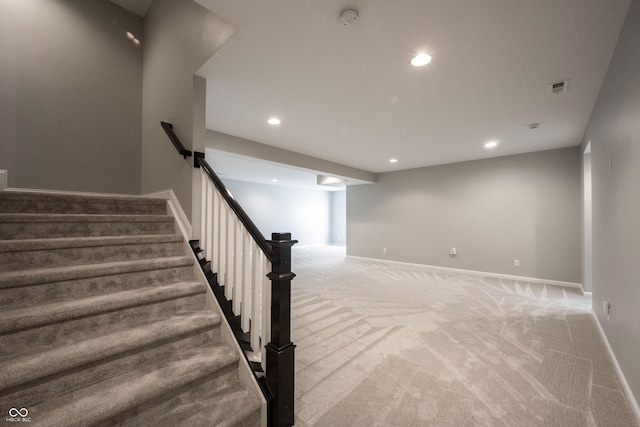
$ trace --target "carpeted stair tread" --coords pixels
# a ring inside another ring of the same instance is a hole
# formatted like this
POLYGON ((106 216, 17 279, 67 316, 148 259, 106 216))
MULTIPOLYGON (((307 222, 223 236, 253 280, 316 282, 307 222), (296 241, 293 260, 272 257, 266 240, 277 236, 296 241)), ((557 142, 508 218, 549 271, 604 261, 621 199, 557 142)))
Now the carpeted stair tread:
POLYGON ((2 361, 4 369, 0 374, 0 390, 35 380, 79 366, 93 363, 123 353, 194 332, 219 325, 222 318, 217 314, 208 310, 202 310, 179 316, 174 316, 135 328, 95 337, 87 340, 15 357, 2 361))
POLYGON ((244 388, 237 382, 226 387, 223 394, 218 390, 214 390, 210 393, 203 392, 200 399, 182 399, 181 403, 170 410, 158 416, 154 421, 160 426, 211 426, 222 427, 260 425, 260 416, 261 400, 255 395, 244 388), (246 421, 250 417, 254 418, 253 423, 246 421))
POLYGON ((41 238, 80 237, 123 235, 175 234, 175 223, 173 217, 166 215, 142 215, 82 214, 0 213, 0 240, 16 240, 41 238))
POLYGON ((0 312, 0 333, 13 331, 36 326, 62 322, 67 320, 128 308, 205 292, 206 288, 201 282, 188 282, 141 288, 87 298, 33 306, 0 312))
POLYGON ((106 214, 62 214, 40 213, 0 213, 0 223, 85 223, 108 223, 129 222, 133 223, 148 222, 169 222, 173 223, 174 219, 167 215, 124 214, 126 215, 106 214))
POLYGON ((0 272, 13 271, 23 271, 32 269, 59 266, 58 267, 86 264, 90 264, 97 261, 102 262, 109 262, 172 256, 184 255, 183 236, 175 234, 161 234, 159 235, 125 236, 71 238, 35 239, 8 241, 0 241, 0 272))
POLYGON ((177 267, 189 265, 193 265, 193 259, 184 255, 179 257, 171 257, 129 261, 123 261, 65 267, 59 267, 36 269, 25 271, 20 271, 0 273, 0 288, 14 287, 35 285, 45 283, 104 276, 126 273, 177 267))
POLYGON ((0 253, 10 252, 60 249, 97 247, 111 245, 124 245, 147 244, 158 243, 183 242, 183 236, 176 234, 162 234, 160 235, 111 236, 106 236, 75 238, 30 239, 6 241, 0 241, 0 253))
POLYGON ((134 196, 92 195, 51 193, 41 192, 1 191, 0 196, 0 212, 30 212, 35 213, 39 212, 60 213, 137 213, 160 214, 166 213, 166 199, 146 198, 134 196))
MULTIPOLYGON (((62 396, 58 399, 30 408, 30 417, 42 426, 87 426, 106 421, 115 416, 171 392, 200 378, 212 375, 218 371, 237 362, 240 356, 226 346, 213 346, 188 351, 178 354, 172 359, 159 361, 158 363, 135 370, 114 378, 62 396)), ((154 425, 152 420, 148 421, 154 425)))

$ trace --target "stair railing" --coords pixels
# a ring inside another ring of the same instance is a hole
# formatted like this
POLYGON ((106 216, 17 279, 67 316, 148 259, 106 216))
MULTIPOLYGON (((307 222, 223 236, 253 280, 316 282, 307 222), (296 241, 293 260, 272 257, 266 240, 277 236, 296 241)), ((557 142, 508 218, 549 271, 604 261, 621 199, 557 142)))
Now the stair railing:
POLYGON ((176 149, 180 155, 182 155, 185 159, 191 156, 192 152, 184 147, 180 140, 177 136, 173 130, 173 125, 169 123, 161 121, 161 126, 165 131, 176 149))
MULTIPOLYGON (((230 301, 233 315, 240 317, 241 333, 248 334, 252 357, 248 359, 252 367, 259 366, 254 372, 267 401, 269 427, 291 427, 294 423, 294 354, 295 346, 291 341, 291 280, 296 276, 291 271, 291 247, 298 241, 291 239, 291 233, 273 233, 270 240, 266 239, 204 158, 204 153, 194 152, 194 167, 201 169, 202 193, 201 232, 200 247, 204 253, 199 256, 204 271, 209 262, 211 271, 217 272, 217 285, 224 288, 224 301, 219 300, 220 304, 230 301)), ((182 145, 172 129, 170 129, 181 147, 182 145)), ((220 299, 220 293, 213 292, 220 299)))

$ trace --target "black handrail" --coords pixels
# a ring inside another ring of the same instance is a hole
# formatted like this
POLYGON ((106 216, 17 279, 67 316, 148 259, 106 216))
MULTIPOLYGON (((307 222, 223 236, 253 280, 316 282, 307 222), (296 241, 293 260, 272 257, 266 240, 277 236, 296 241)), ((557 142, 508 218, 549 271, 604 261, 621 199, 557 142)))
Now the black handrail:
POLYGON ((169 123, 161 121, 161 125, 167 134, 177 151, 181 155, 185 158, 192 156, 192 151, 186 149, 183 145, 178 137, 175 133, 173 129, 173 125, 169 123))
POLYGON ((213 170, 204 157, 196 155, 195 160, 210 178, 222 196, 230 207, 232 209, 268 259, 273 263, 272 250, 271 246, 251 219, 229 191, 221 180, 213 170))

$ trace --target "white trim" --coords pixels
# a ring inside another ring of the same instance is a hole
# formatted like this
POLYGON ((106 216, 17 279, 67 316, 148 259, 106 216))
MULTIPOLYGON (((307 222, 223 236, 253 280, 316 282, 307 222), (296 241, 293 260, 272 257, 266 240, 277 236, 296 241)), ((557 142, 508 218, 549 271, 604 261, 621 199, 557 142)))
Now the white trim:
POLYGON ((160 198, 167 200, 167 204, 168 214, 174 217, 176 224, 180 231, 187 241, 192 240, 192 226, 174 192, 171 190, 167 190, 151 193, 146 195, 143 197, 160 198))
POLYGON ((452 273, 489 277, 513 280, 530 282, 543 284, 562 287, 576 288, 584 294, 582 284, 578 283, 561 281, 535 278, 503 274, 452 268, 421 264, 386 260, 374 258, 362 257, 347 255, 348 258, 360 259, 385 263, 393 265, 402 265, 452 273))
POLYGON ((632 391, 620 366, 613 350, 600 323, 598 318, 592 310, 591 313, 597 326, 597 328, 612 360, 617 374, 622 385, 638 424, 640 426, 640 407, 637 400, 635 398, 632 391))

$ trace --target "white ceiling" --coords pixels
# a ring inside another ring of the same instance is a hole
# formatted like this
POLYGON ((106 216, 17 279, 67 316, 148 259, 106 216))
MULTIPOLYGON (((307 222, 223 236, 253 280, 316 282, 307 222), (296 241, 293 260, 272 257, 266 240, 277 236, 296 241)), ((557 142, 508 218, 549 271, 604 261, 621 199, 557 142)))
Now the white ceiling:
POLYGON ((237 32, 198 73, 208 78, 206 128, 372 172, 388 171, 579 145, 615 46, 630 0, 257 0, 195 0, 238 28, 237 32), (338 14, 347 7, 357 8, 361 17, 351 27, 342 27, 338 14), (414 54, 424 49, 434 60, 424 68, 414 68, 408 63, 414 54), (550 95, 548 84, 570 78, 568 93, 550 95), (500 145, 490 152, 482 147, 488 139, 499 139, 500 145), (265 121, 274 114, 283 121, 279 127, 270 126, 265 121), (529 123, 540 122, 539 129, 529 130, 529 123), (400 160, 394 165, 387 161, 393 156, 400 160))

